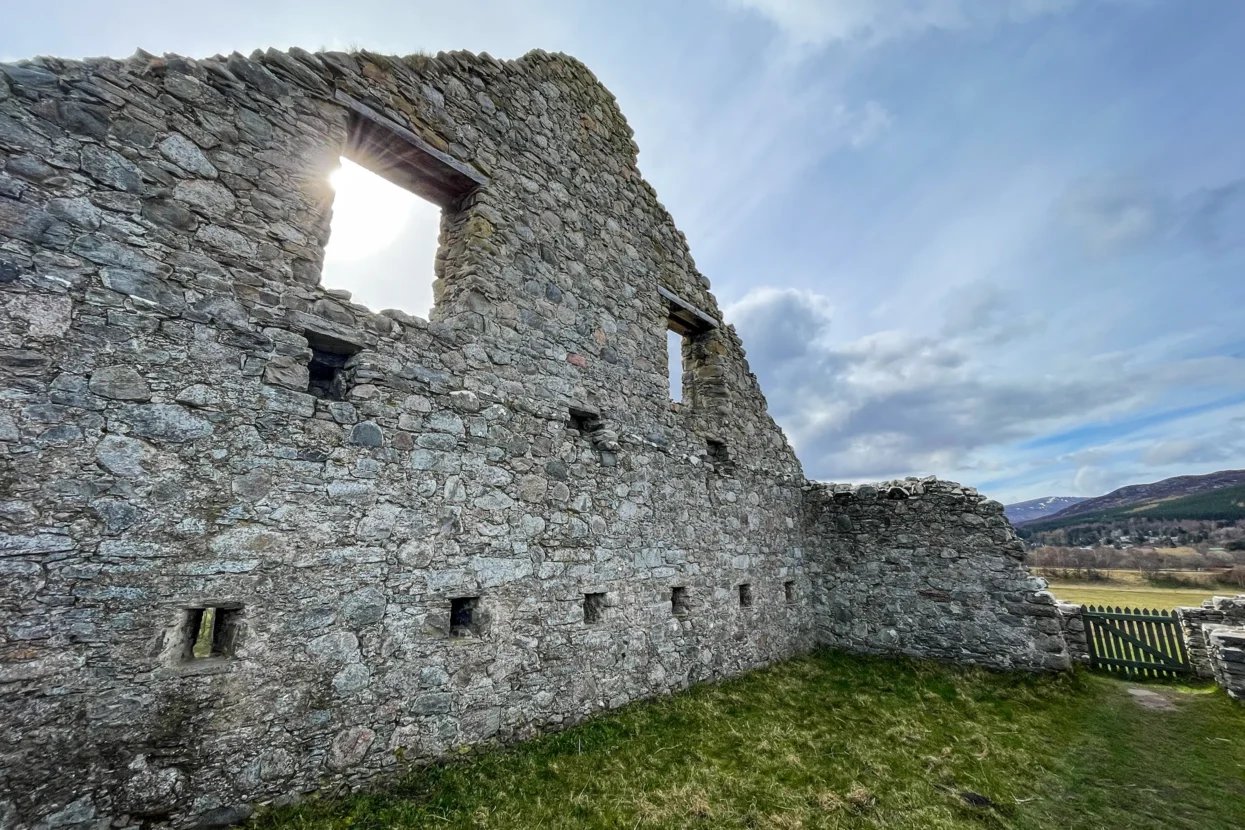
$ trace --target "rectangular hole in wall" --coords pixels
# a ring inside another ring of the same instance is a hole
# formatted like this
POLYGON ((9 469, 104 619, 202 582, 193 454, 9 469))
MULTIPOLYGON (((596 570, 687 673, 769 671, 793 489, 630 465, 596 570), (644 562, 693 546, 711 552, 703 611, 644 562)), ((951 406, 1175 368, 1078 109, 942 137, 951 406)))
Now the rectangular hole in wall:
POLYGON ((584 622, 590 624, 601 622, 604 618, 606 606, 606 593, 586 593, 583 600, 584 622))
POLYGON ((318 398, 330 400, 345 400, 351 384, 350 372, 346 367, 351 356, 361 351, 361 346, 354 344, 310 330, 305 330, 304 334, 312 353, 308 366, 308 392, 318 398))
POLYGON ((356 301, 378 310, 392 308, 427 317, 433 305, 433 285, 442 209, 457 211, 464 198, 488 182, 478 171, 442 151, 401 124, 338 89, 333 99, 348 110, 347 140, 341 156, 341 165, 330 177, 335 196, 322 280, 325 287, 348 290, 356 301))
POLYGON ((182 659, 189 661, 228 657, 232 656, 241 608, 211 607, 186 609, 185 613, 183 641, 187 645, 182 659))
POLYGON ((667 329, 667 349, 668 371, 669 394, 671 402, 683 402, 683 352, 685 336, 672 329, 667 329))
POLYGON ((729 469, 732 465, 732 461, 728 446, 724 441, 711 438, 707 440, 707 459, 717 467, 725 469, 729 469))
POLYGON ((581 437, 591 440, 591 434, 602 429, 603 425, 599 413, 571 407, 568 411, 567 428, 577 432, 581 437))
POLYGON ((690 608, 688 594, 688 589, 685 587, 673 587, 671 590, 671 609, 674 616, 684 616, 689 612, 690 608))
POLYGON ((456 637, 470 637, 478 634, 478 597, 451 598, 450 621, 450 635, 456 637))
POLYGON ((795 599, 795 585, 794 581, 786 581, 784 584, 784 598, 786 603, 793 603, 795 599))
POLYGON ((329 239, 325 249, 321 285, 327 289, 348 291, 351 300, 373 310, 396 309, 427 319, 433 306, 433 284, 442 209, 366 167, 360 159, 350 156, 363 150, 353 149, 341 157, 341 166, 328 178, 334 193, 329 239))
POLYGON ((658 292, 666 308, 667 338, 667 364, 670 401, 692 403, 684 393, 684 389, 693 389, 692 383, 696 380, 694 366, 690 366, 693 339, 718 328, 718 320, 663 286, 658 286, 658 292), (691 377, 685 377, 685 370, 691 370, 691 377))
POLYGON ((347 390, 344 372, 347 356, 326 352, 312 348, 312 357, 308 365, 309 375, 308 392, 318 398, 330 400, 345 400, 347 390))
POLYGON ((753 602, 752 589, 751 584, 747 583, 743 583, 738 586, 739 603, 740 607, 751 607, 753 602))

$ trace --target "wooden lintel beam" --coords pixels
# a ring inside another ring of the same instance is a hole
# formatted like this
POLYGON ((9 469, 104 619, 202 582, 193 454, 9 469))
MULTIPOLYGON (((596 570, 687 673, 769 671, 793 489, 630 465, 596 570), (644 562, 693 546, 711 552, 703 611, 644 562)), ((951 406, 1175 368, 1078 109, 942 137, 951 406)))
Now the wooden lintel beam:
POLYGON ((469 193, 488 184, 488 178, 472 167, 441 151, 399 123, 362 103, 341 90, 335 90, 335 100, 351 112, 351 134, 346 151, 351 160, 443 207, 451 207, 469 193))
POLYGON ((717 328, 720 324, 716 319, 662 286, 658 286, 658 293, 668 301, 672 329, 681 334, 690 335, 717 328), (676 323, 688 330, 682 331, 674 327, 676 323))

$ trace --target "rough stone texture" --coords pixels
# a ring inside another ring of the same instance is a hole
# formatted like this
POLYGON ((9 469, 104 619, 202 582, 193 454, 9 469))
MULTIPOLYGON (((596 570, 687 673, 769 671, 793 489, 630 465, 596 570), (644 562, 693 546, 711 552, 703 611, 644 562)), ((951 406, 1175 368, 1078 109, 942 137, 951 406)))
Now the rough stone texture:
POLYGON ((929 483, 904 501, 811 487, 767 408, 734 330, 725 326, 686 338, 683 405, 668 402, 665 288, 717 317, 717 305, 678 231, 636 169, 636 147, 612 97, 577 60, 536 51, 514 62, 460 53, 407 59, 295 50, 196 61, 174 56, 0 65, 0 474, 0 817, 16 828, 231 824, 260 806, 331 784, 358 785, 409 760, 436 759, 464 745, 526 737, 637 699, 777 661, 818 643, 966 659, 992 666, 1057 667, 1067 662, 1044 627, 1053 605, 1025 575, 1001 508, 955 486, 929 483), (489 181, 443 211, 431 322, 394 311, 374 313, 318 286, 332 203, 326 181, 347 143, 348 114, 336 90, 368 105, 489 181), (186 659, 194 610, 211 607, 230 626, 229 650, 214 658, 186 659), (311 338, 352 347, 333 387, 308 386, 311 338), (477 596, 472 624, 451 637, 451 599, 477 596), (605 594, 598 623, 584 622, 584 595, 605 594), (673 587, 686 588, 686 613, 672 614, 673 587), (751 606, 740 608, 738 584, 751 584, 751 606))
POLYGON ((1190 662, 1197 676, 1204 679, 1212 679, 1217 676, 1207 636, 1208 631, 1218 626, 1245 626, 1245 594, 1233 597, 1219 596, 1203 601, 1201 607, 1180 607, 1173 610, 1180 623, 1183 639, 1190 662))
POLYGON ((809 531, 807 555, 814 591, 812 611, 820 642, 849 650, 937 657, 999 668, 1064 669, 1071 665, 1056 604, 1043 579, 1029 576, 1023 563, 1024 548, 1004 516, 1002 505, 956 483, 914 478, 875 485, 814 484, 808 487, 806 506, 809 531))
POLYGON ((1210 626, 1207 632, 1208 648, 1216 682, 1223 687, 1229 696, 1239 701, 1245 701, 1245 627, 1210 626))
POLYGON ((1090 661, 1090 655, 1088 649, 1088 636, 1082 616, 1083 606, 1079 604, 1061 601, 1057 601, 1056 605, 1070 658, 1073 662, 1087 665, 1090 661))

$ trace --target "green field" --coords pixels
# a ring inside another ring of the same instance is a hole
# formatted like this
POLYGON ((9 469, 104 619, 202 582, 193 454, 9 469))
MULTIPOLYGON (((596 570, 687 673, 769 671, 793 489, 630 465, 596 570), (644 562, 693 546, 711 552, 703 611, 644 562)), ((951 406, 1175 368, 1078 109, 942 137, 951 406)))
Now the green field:
POLYGON ((400 830, 404 828, 769 828, 942 828, 1214 830, 1245 827, 1245 708, 1207 687, 1187 688, 1150 684, 1176 705, 1174 711, 1145 710, 1130 698, 1123 682, 1081 671, 1052 676, 989 672, 928 662, 858 657, 824 651, 717 685, 702 684, 682 694, 631 706, 564 732, 504 750, 489 749, 455 763, 415 771, 385 791, 276 809, 252 820, 254 830, 400 830))
POLYGON ((1065 582, 1051 579, 1049 589, 1057 599, 1080 604, 1102 605, 1159 610, 1168 610, 1180 606, 1200 606, 1202 601, 1216 595, 1232 595, 1238 590, 1225 586, 1216 586, 1203 589, 1173 589, 1131 584, 1065 582))

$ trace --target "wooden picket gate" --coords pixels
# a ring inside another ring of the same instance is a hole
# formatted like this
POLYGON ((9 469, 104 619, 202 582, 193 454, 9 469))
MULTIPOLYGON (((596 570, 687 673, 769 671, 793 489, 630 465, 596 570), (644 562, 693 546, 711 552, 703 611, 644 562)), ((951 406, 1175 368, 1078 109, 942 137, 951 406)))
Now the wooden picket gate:
POLYGON ((1091 667, 1136 677, 1178 677, 1191 673, 1191 668, 1178 620, 1172 612, 1141 609, 1081 606, 1091 667))

